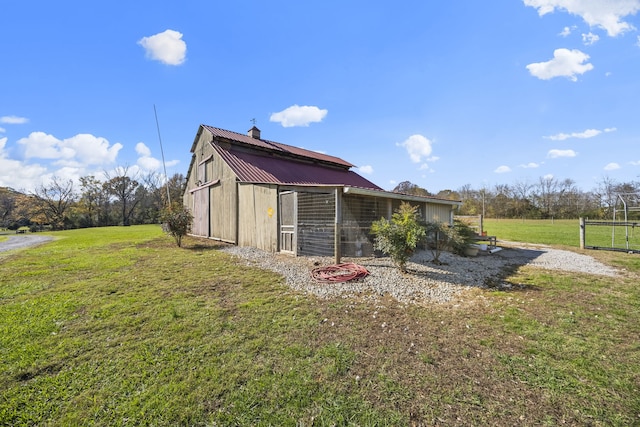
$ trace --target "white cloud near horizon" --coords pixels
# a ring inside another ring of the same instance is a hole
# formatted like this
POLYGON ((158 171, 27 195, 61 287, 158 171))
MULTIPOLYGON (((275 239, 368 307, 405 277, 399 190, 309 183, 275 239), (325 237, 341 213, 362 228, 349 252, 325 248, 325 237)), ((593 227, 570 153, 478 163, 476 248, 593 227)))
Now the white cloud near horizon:
POLYGON ((32 191, 34 182, 38 182, 47 171, 45 167, 36 164, 30 165, 17 160, 8 158, 5 148, 8 138, 4 137, 0 139, 0 186, 13 188, 17 190, 32 191))
POLYGON ((614 37, 628 31, 635 30, 634 26, 623 19, 633 15, 640 11, 640 0, 527 0, 523 0, 525 5, 535 8, 540 16, 552 13, 557 9, 580 17, 591 27, 597 27, 606 31, 609 36, 614 37))
POLYGON ((30 121, 26 118, 12 115, 10 116, 4 116, 0 117, 0 123, 7 124, 24 124, 30 121))
POLYGON ((611 171, 621 169, 621 167, 618 163, 614 162, 612 162, 605 165, 604 170, 607 171, 611 171))
POLYGON ((553 59, 545 62, 533 63, 526 66, 532 76, 536 77, 542 80, 548 80, 557 77, 566 77, 573 81, 577 81, 577 75, 581 75, 595 68, 591 63, 584 63, 591 57, 577 49, 570 50, 565 48, 559 48, 554 51, 553 59))
POLYGON ((594 137, 599 135, 603 133, 607 133, 614 132, 618 129, 614 128, 605 128, 604 130, 592 129, 588 129, 582 132, 574 132, 569 134, 565 133, 561 133, 554 135, 544 137, 544 138, 556 141, 560 141, 565 140, 571 138, 586 139, 594 137))
POLYGON ((298 126, 307 127, 311 123, 321 122, 326 117, 328 110, 319 108, 316 106, 300 106, 295 104, 282 111, 270 114, 270 122, 279 122, 284 127, 294 127, 298 126))
POLYGON ((16 142, 24 147, 26 158, 33 158, 57 160, 59 165, 65 165, 65 166, 77 164, 88 165, 101 165, 113 163, 116 159, 118 152, 124 147, 119 143, 111 144, 105 138, 99 137, 89 134, 79 134, 67 139, 60 140, 52 135, 41 132, 33 132, 27 137, 19 140, 16 142))
POLYGON ((576 157, 578 153, 573 150, 569 149, 565 150, 555 149, 551 149, 548 153, 547 157, 552 158, 558 158, 565 157, 569 158, 576 157))
POLYGON ((505 165, 502 165, 500 166, 494 170, 494 173, 498 173, 499 174, 511 172, 511 168, 510 167, 505 165))
POLYGON ((429 157, 432 152, 432 141, 425 137, 419 134, 414 134, 401 143, 396 143, 396 146, 402 147, 406 150, 410 157, 410 158, 413 163, 420 163, 424 157, 425 161, 429 161, 429 157))
POLYGON ((186 43, 182 40, 183 34, 174 30, 168 29, 163 32, 148 37, 144 37, 137 42, 145 49, 147 58, 160 61, 165 64, 177 66, 185 62, 186 58, 187 47, 186 43))
POLYGON ((358 171, 363 174, 369 175, 373 174, 374 170, 372 166, 370 165, 365 165, 358 168, 358 171))

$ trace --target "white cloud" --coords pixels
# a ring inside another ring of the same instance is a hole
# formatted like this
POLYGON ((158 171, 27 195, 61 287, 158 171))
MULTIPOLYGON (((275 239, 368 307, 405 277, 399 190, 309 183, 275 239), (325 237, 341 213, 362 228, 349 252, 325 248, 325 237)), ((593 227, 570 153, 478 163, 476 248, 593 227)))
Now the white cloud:
POLYGON ((548 80, 557 77, 566 77, 573 81, 577 81, 577 75, 582 74, 595 68, 591 63, 584 63, 589 59, 588 55, 576 49, 570 50, 563 48, 554 50, 554 58, 546 62, 533 63, 526 66, 531 75, 543 80, 548 80))
POLYGON ((6 133, 6 129, 5 129, 1 127, 0 128, 0 133, 6 133))
MULTIPOLYGON (((138 142, 135 147, 136 153, 140 156, 137 161, 137 167, 142 171, 159 171, 162 167, 162 163, 159 159, 152 157, 150 148, 142 142, 138 142)), ((177 165, 180 162, 177 160, 167 161, 166 164, 168 167, 177 165)))
POLYGON ((640 160, 636 161, 631 161, 630 164, 634 166, 640 166, 640 160))
POLYGON ((547 156, 550 158, 571 157, 576 157, 578 153, 573 150, 569 149, 565 150, 555 149, 553 149, 549 151, 547 156))
POLYGON ((175 30, 167 29, 166 31, 148 37, 144 37, 137 42, 146 50, 146 56, 151 59, 156 60, 168 65, 179 65, 185 62, 187 48, 186 43, 182 40, 183 34, 175 30))
POLYGON ((621 167, 618 163, 612 162, 613 163, 608 163, 604 168, 605 171, 611 171, 621 169, 621 167))
POLYGON ((420 163, 423 157, 428 158, 432 151, 432 142, 424 136, 417 134, 411 136, 402 143, 396 143, 396 145, 405 148, 410 157, 411 161, 415 163, 420 163))
POLYGON ((282 111, 276 113, 272 113, 270 117, 270 122, 280 122, 283 127, 307 126, 311 123, 317 122, 321 122, 327 114, 328 110, 319 108, 315 106, 300 106, 296 104, 289 107, 282 111))
POLYGON ((562 31, 563 32, 559 33, 560 36, 565 37, 569 36, 573 31, 577 29, 576 25, 571 27, 565 26, 562 31))
POLYGON ((140 156, 147 157, 151 156, 151 150, 142 142, 140 142, 136 144, 135 150, 140 156))
POLYGON ((110 145, 109 141, 104 138, 94 136, 90 134, 79 134, 68 139, 60 140, 49 134, 42 132, 32 132, 28 137, 17 140, 18 144, 24 145, 26 158, 52 159, 57 160, 64 164, 100 165, 112 163, 116 160, 118 153, 123 146, 119 143, 110 145))
POLYGON ((372 166, 368 165, 365 165, 360 167, 359 166, 358 170, 360 173, 369 175, 373 174, 374 171, 372 166))
POLYGON ((582 36, 583 43, 588 46, 591 45, 595 44, 600 38, 599 36, 590 32, 586 34, 583 33, 582 36))
POLYGON ((634 29, 633 25, 623 20, 626 17, 636 14, 640 9, 640 0, 533 0, 524 0, 524 5, 533 7, 537 9, 540 16, 553 12, 557 9, 562 10, 574 15, 580 16, 586 23, 592 27, 598 27, 607 31, 608 35, 613 37, 630 30, 634 29))
POLYGON ((552 140, 557 141, 565 140, 571 138, 588 139, 599 135, 604 132, 606 133, 613 132, 617 130, 616 128, 607 128, 603 130, 592 129, 588 129, 582 132, 576 132, 568 134, 566 133, 561 133, 545 137, 544 138, 552 140))
POLYGON ((39 165, 31 165, 15 160, 7 158, 7 154, 5 148, 8 139, 4 137, 0 139, 0 186, 5 187, 10 187, 19 190, 30 191, 35 190, 34 183, 39 183, 42 177, 46 172, 46 168, 39 165))
POLYGON ((520 167, 525 168, 538 168, 540 166, 539 164, 534 162, 530 162, 530 163, 520 165, 520 167))
POLYGON ((28 122, 28 119, 23 117, 13 116, 4 116, 0 117, 0 123, 9 124, 24 124, 28 122))
POLYGON ((553 174, 547 174, 543 176, 543 179, 546 180, 551 180, 555 177, 554 176, 553 174))
POLYGON ((511 168, 509 166, 503 165, 501 166, 500 166, 494 170, 494 173, 499 173, 499 174, 511 172, 511 168))
POLYGON ((637 37, 637 42, 636 44, 639 48, 640 46, 640 36, 637 37))

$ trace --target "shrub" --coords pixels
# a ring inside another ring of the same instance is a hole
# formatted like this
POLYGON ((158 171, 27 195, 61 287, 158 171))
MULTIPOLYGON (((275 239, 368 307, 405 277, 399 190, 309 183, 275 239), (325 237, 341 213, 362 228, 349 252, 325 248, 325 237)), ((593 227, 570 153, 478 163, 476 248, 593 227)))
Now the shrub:
POLYGON ((188 209, 180 204, 175 203, 163 210, 162 214, 163 230, 167 233, 174 237, 175 240, 178 247, 181 247, 182 238, 187 235, 191 228, 193 217, 188 209))
POLYGON ((420 225, 417 213, 417 208, 403 202, 397 210, 392 215, 391 220, 383 218, 372 223, 371 231, 375 236, 374 244, 375 248, 390 256, 393 262, 403 273, 406 272, 406 264, 408 260, 413 254, 417 246, 425 238, 425 231, 424 227, 420 225))
POLYGON ((454 220, 454 225, 451 231, 451 251, 457 255, 466 256, 466 249, 470 247, 474 242, 474 238, 477 232, 467 224, 459 220, 454 220))

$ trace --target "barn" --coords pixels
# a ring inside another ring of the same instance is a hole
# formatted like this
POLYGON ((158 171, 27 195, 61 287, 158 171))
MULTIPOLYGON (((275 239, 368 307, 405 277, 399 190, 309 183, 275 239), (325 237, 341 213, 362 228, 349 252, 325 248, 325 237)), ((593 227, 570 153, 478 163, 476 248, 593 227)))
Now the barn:
POLYGON ((403 201, 418 207, 421 218, 425 220, 452 223, 454 209, 461 204, 457 201, 388 192, 351 170, 355 166, 340 158, 260 138, 260 130, 253 126, 246 135, 201 124, 191 148, 192 158, 187 175, 184 203, 194 216, 191 234, 243 246, 255 247, 270 252, 278 252, 299 256, 334 256, 338 261, 342 256, 355 257, 374 255, 373 240, 370 230, 372 222, 384 217, 389 218, 403 201))

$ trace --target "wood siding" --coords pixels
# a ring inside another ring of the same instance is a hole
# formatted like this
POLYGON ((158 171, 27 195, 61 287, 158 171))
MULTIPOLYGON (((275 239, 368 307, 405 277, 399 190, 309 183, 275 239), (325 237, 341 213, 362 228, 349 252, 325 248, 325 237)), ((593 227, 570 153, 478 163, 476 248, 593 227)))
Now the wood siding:
POLYGON ((239 213, 238 224, 239 228, 238 233, 238 245, 255 247, 270 252, 278 252, 278 189, 277 185, 272 185, 240 184, 238 187, 238 201, 239 213))

